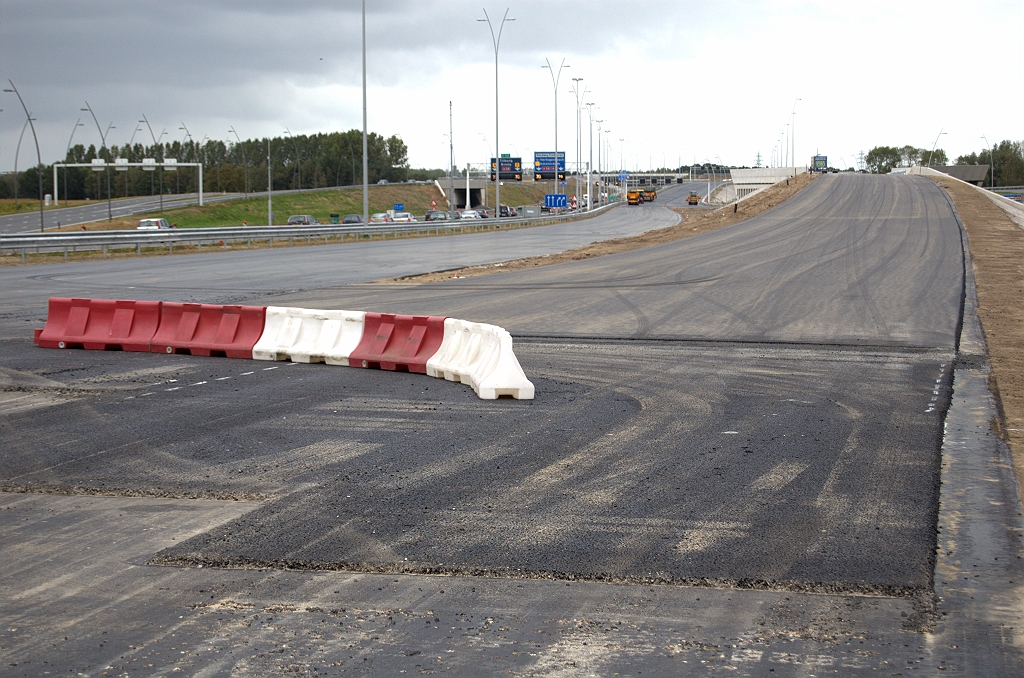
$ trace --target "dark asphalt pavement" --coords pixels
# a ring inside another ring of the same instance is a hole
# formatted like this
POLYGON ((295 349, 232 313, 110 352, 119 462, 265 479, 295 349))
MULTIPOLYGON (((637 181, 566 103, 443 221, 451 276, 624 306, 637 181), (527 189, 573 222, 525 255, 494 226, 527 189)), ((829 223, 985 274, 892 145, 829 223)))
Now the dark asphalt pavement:
POLYGON ((408 287, 369 285, 317 290, 280 297, 281 305, 445 315, 498 324, 516 335, 685 339, 954 347, 963 271, 959 232, 954 214, 943 192, 929 179, 843 174, 825 176, 780 207, 741 224, 655 247, 550 267, 408 287))
MULTIPOLYGON (((0 273, 6 296, 0 320, 0 491, 0 521, 2 641, 11 675, 33 675, 45 659, 61 672, 163 675, 174 670, 238 675, 433 672, 530 676, 729 673, 740 675, 903 675, 916 670, 967 675, 1021 674, 1020 513, 1000 442, 988 429, 996 407, 985 391, 985 359, 955 217, 942 192, 920 177, 825 176, 780 208, 738 225, 675 243, 593 260, 419 287, 362 284, 440 263, 509 259, 512 232, 473 242, 473 236, 387 243, 355 251, 328 247, 7 269, 0 273), (481 401, 464 385, 405 373, 186 356, 35 349, 29 342, 45 296, 71 292, 91 296, 190 299, 443 314, 505 325, 516 335, 516 354, 538 390, 534 401, 481 401), (956 352, 963 298, 969 353, 956 352)), ((675 217, 657 202, 632 211, 618 207, 612 230, 675 217)), ((541 250, 581 235, 532 229, 516 247, 541 250)))
MULTIPOLYGON (((53 264, 0 267, 0 286, 4 291, 2 312, 6 318, 20 317, 35 322, 45 319, 46 300, 51 296, 189 301, 213 303, 237 303, 300 290, 332 289, 348 284, 559 252, 596 241, 636 234, 678 223, 679 215, 656 204, 627 209, 620 207, 588 219, 540 227, 443 237, 365 242, 336 245, 225 252, 210 248, 207 253, 53 264)), ((667 198, 689 191, 686 184, 663 191, 667 198)), ((0 336, 24 336, 19 325, 13 334, 4 333, 11 326, 0 322, 0 336)))
MULTIPOLYGON (((835 592, 860 591, 906 595, 930 587, 935 537, 940 401, 931 398, 935 382, 948 376, 949 352, 906 354, 680 345, 649 346, 522 343, 516 352, 538 390, 537 400, 480 402, 469 388, 426 377, 326 366, 75 351, 54 352, 51 368, 34 376, 59 382, 71 375, 86 388, 101 388, 90 375, 111 370, 102 395, 9 416, 3 427, 9 451, 0 462, 5 488, 72 492, 79 488, 174 497, 269 499, 267 505, 212 535, 203 535, 157 556, 161 562, 534 576, 633 582, 708 583, 835 592), (75 430, 66 440, 53 440, 52 430, 75 430), (175 371, 149 373, 157 360, 175 371), (139 380, 159 385, 123 390, 139 380)), ((38 350, 28 349, 21 358, 8 352, 6 366, 23 373, 38 365, 38 350)), ((69 394, 73 388, 53 384, 51 392, 69 394)))

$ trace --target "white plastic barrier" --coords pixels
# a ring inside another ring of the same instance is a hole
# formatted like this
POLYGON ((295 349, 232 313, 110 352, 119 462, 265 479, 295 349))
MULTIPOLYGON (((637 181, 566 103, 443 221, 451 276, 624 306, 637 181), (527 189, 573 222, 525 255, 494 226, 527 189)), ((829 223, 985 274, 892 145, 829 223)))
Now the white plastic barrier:
POLYGON ((443 341, 437 352, 427 362, 427 375, 469 384, 481 399, 495 399, 499 396, 508 395, 518 399, 534 399, 534 386, 527 378, 513 352, 511 335, 501 327, 449 318, 445 320, 443 341))
POLYGON ((348 365, 349 356, 359 343, 362 337, 365 313, 339 310, 321 310, 283 307, 267 307, 265 324, 263 333, 253 349, 253 358, 260 360, 289 360, 304 363, 324 362, 333 365, 348 365))

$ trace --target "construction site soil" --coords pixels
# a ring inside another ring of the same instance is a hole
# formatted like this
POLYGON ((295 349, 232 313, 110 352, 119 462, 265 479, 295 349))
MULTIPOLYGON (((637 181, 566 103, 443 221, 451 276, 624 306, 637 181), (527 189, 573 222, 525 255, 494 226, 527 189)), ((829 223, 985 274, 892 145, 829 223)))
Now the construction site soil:
POLYGON ((1024 304, 1024 230, 1014 224, 1004 212, 979 190, 955 179, 935 178, 936 183, 950 195, 966 229, 978 291, 979 314, 985 337, 992 369, 990 386, 1001 406, 1002 418, 993 424, 1011 447, 1018 486, 1024 486, 1024 304))

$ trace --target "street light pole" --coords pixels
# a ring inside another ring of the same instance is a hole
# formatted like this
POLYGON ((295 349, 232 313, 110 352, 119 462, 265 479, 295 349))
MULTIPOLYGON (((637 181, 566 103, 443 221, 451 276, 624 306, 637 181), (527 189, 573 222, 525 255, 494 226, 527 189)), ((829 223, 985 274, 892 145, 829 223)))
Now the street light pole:
POLYGON ((449 106, 449 121, 450 125, 449 138, 450 153, 449 172, 449 193, 448 197, 449 209, 449 218, 454 218, 453 214, 457 207, 454 198, 454 174, 455 170, 454 161, 453 134, 453 119, 452 102, 450 99, 449 106))
POLYGON ((17 212, 19 208, 18 197, 18 172, 17 167, 20 154, 20 146, 23 139, 24 133, 28 128, 30 120, 26 119, 19 137, 14 162, 14 188, 15 210, 17 212))
POLYGON ((366 74, 366 1, 362 0, 362 94, 363 112, 362 149, 363 197, 363 223, 367 224, 369 219, 368 202, 368 160, 367 127, 367 97, 366 74))
MULTIPOLYGON (((88 111, 93 118, 101 138, 101 150, 106 150, 106 135, 101 128, 93 111, 86 100, 86 108, 80 109, 82 111, 88 111)), ((108 221, 112 221, 112 212, 110 190, 110 181, 109 166, 105 167, 106 171, 108 194, 108 221)), ((113 127, 112 123, 108 128, 107 133, 113 127)), ((106 158, 104 158, 104 164, 109 165, 106 158)))
POLYGON ((796 98, 793 105, 792 116, 791 118, 792 122, 791 136, 792 148, 792 159, 794 170, 794 177, 795 175, 795 113, 796 103, 803 99, 796 98))
POLYGON ((943 127, 937 136, 929 155, 928 167, 930 168, 931 164, 932 156, 934 152, 935 148, 940 137, 945 134, 943 127))
POLYGON ((598 203, 603 204, 602 190, 604 186, 603 168, 602 161, 602 124, 605 120, 595 120, 598 124, 598 157, 597 168, 599 189, 598 190, 598 203))
POLYGON ((242 152, 243 157, 244 175, 244 194, 247 199, 248 187, 248 169, 244 145, 242 145, 240 138, 233 126, 228 131, 234 134, 242 152))
MULTIPOLYGON (((40 230, 45 231, 44 224, 42 176, 42 168, 43 166, 39 149, 38 140, 34 128, 33 119, 27 109, 21 96, 12 80, 8 80, 12 89, 5 89, 4 92, 12 92, 16 94, 22 106, 29 124, 32 131, 37 153, 37 160, 38 164, 37 171, 39 182, 40 220, 40 230)), ((15 182, 17 182, 17 175, 14 176, 15 182)))
POLYGON ((555 144, 554 155, 554 161, 555 193, 559 193, 560 189, 558 175, 558 135, 557 106, 557 96, 558 84, 562 69, 570 66, 565 63, 564 57, 556 74, 549 60, 546 58, 546 64, 541 67, 549 69, 552 80, 554 92, 554 140, 555 144))
POLYGON ((286 127, 283 133, 293 140, 293 145, 295 149, 296 153, 296 163, 298 170, 298 188, 301 192, 301 159, 299 148, 295 139, 294 135, 291 135, 290 130, 286 127))
MULTIPOLYGON (((990 188, 995 188, 995 146, 992 146, 988 153, 988 174, 991 178, 988 184, 990 188)), ((988 137, 983 134, 982 133, 981 138, 985 139, 985 149, 988 149, 988 137)))
POLYGON ((580 193, 579 188, 579 184, 581 157, 581 99, 587 92, 585 88, 581 93, 579 83, 585 78, 579 77, 573 77, 573 91, 576 98, 576 156, 576 195, 580 193))
MULTIPOLYGON (((193 136, 191 135, 184 122, 182 121, 182 127, 178 129, 185 131, 187 137, 192 144, 190 148, 189 157, 188 155, 189 160, 194 162, 196 159, 195 150, 195 141, 193 136)), ((194 168, 194 183, 196 183, 197 193, 202 196, 202 191, 198 184, 198 168, 194 168)), ((182 143, 184 145, 184 137, 182 143)))
MULTIPOLYGON (((143 113, 143 120, 138 122, 145 123, 153 141, 153 146, 154 154, 158 149, 160 152, 159 184, 160 192, 160 211, 162 214, 163 204, 163 184, 162 180, 163 174, 163 162, 164 156, 162 147, 158 146, 163 136, 167 134, 166 129, 162 130, 160 137, 154 135, 152 128, 148 120, 147 116, 143 113)), ((152 192, 152 176, 151 178, 151 194, 152 192)))
POLYGON ((273 226, 272 197, 272 183, 271 160, 271 141, 268 134, 267 141, 267 156, 268 178, 268 226, 273 226))
MULTIPOLYGON (((73 137, 78 127, 84 126, 80 118, 79 118, 72 130, 66 150, 65 161, 66 162, 70 151, 70 147, 73 140, 73 137)), ((67 206, 68 195, 67 182, 67 174, 68 168, 65 166, 64 170, 65 206, 67 206)))
POLYGON ((589 153, 588 164, 587 185, 588 211, 593 210, 592 187, 593 151, 593 102, 585 103, 588 109, 589 133, 588 151, 589 153))
POLYGON ((499 139, 499 76, 498 61, 500 42, 504 23, 516 20, 508 17, 509 10, 507 7, 502 19, 496 36, 488 14, 484 8, 485 18, 476 21, 487 23, 491 34, 495 57, 495 167, 496 209, 495 218, 500 220, 500 188, 501 184, 500 169, 501 161, 499 139))

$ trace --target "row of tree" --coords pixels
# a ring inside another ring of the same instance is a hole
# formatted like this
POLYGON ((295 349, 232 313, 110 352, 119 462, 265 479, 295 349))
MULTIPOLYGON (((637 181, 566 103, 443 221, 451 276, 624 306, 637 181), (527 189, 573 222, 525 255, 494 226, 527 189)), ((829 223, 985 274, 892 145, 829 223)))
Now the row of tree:
MULTIPOLYGON (((192 140, 150 145, 136 144, 97 149, 79 144, 70 148, 65 159, 69 163, 89 163, 99 157, 112 164, 119 157, 135 163, 151 157, 159 163, 172 157, 181 163, 201 163, 203 167, 203 188, 205 192, 259 192, 267 190, 269 161, 273 190, 278 190, 353 185, 362 183, 362 130, 326 134, 285 136, 269 139, 269 154, 267 138, 236 143, 208 140, 201 144, 192 140)), ((199 171, 191 167, 170 171, 163 170, 147 171, 140 167, 132 167, 125 171, 109 170, 110 196, 117 197, 158 194, 162 185, 164 193, 188 193, 197 191, 199 171)), ((393 182, 406 180, 409 174, 408 148, 397 134, 387 138, 371 132, 367 140, 369 182, 375 183, 382 179, 393 182)), ((62 199, 106 199, 108 192, 108 171, 95 172, 90 168, 58 169, 58 189, 62 199)), ((0 184, 0 198, 20 197, 38 201, 39 181, 37 166, 4 177, 0 184)), ((52 193, 53 164, 43 168, 43 193, 52 193)))
POLYGON ((939 147, 933 150, 908 145, 903 147, 877 146, 869 151, 864 160, 868 170, 873 173, 888 174, 894 167, 920 165, 947 165, 948 157, 945 151, 939 147))
MULTIPOLYGON (((987 148, 975 153, 958 156, 954 163, 958 165, 990 165, 991 169, 985 180, 985 185, 991 185, 994 176, 994 186, 1017 186, 1024 185, 1024 142, 1004 140, 992 148, 987 148)), ((948 157, 943 149, 930 150, 908 146, 899 147, 877 146, 869 151, 865 157, 865 163, 869 172, 882 174, 889 173, 894 167, 917 165, 929 165, 936 166, 948 164, 948 157)))

